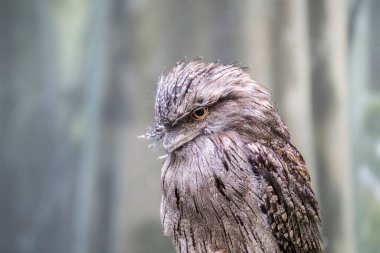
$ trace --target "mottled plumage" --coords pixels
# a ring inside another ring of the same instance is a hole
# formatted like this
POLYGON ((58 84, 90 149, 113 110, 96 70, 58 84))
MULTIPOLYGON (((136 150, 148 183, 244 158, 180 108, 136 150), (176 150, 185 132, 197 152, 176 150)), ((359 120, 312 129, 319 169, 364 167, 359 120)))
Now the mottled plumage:
POLYGON ((320 221, 318 203, 311 187, 309 175, 302 156, 290 142, 290 137, 286 127, 272 103, 268 92, 258 84, 239 66, 193 61, 188 63, 178 63, 167 75, 159 78, 155 106, 155 125, 145 136, 161 140, 168 154, 162 169, 162 194, 161 215, 164 234, 171 237, 177 251, 181 253, 204 252, 226 252, 230 253, 249 252, 321 252, 321 245, 319 227, 320 221), (202 119, 192 118, 192 113, 199 108, 208 108, 208 114, 202 119))

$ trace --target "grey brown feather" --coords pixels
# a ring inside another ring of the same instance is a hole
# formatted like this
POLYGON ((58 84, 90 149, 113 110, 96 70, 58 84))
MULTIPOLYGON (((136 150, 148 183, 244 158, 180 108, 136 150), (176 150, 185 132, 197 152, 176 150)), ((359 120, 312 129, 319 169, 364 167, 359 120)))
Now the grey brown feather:
POLYGON ((302 156, 290 142, 290 137, 286 127, 272 103, 268 92, 258 84, 239 66, 193 61, 178 63, 166 76, 162 76, 158 83, 155 107, 155 125, 146 135, 157 140, 161 140, 168 153, 162 169, 162 192, 161 215, 164 234, 171 237, 177 251, 181 253, 210 252, 226 252, 230 253, 249 252, 322 252, 319 228, 320 218, 318 204, 310 183, 310 178, 302 156), (194 119, 191 115, 194 109, 208 107, 208 115, 202 119, 194 119))

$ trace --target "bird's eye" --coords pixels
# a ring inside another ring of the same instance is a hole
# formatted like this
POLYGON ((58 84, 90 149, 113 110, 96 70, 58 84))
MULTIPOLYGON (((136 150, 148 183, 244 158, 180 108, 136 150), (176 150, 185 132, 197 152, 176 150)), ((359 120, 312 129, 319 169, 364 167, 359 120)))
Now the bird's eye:
POLYGON ((197 119, 201 119, 205 118, 208 113, 208 108, 206 107, 202 107, 200 108, 199 108, 193 111, 192 116, 193 118, 197 119))

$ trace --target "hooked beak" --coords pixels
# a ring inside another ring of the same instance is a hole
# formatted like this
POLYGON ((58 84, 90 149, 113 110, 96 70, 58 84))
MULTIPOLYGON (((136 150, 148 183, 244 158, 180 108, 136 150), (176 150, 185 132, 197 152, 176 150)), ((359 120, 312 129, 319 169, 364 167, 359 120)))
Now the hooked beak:
POLYGON ((163 139, 163 147, 170 153, 182 146, 186 143, 190 141, 199 135, 200 133, 198 129, 186 129, 183 131, 176 131, 166 132, 163 139))

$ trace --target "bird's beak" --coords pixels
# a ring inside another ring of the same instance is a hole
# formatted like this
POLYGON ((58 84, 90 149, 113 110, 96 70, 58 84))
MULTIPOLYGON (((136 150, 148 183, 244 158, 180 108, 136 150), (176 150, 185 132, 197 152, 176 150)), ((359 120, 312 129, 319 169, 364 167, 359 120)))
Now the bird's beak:
POLYGON ((184 129, 186 130, 178 131, 174 131, 166 132, 163 139, 163 147, 170 153, 196 137, 200 133, 198 129, 184 129))

